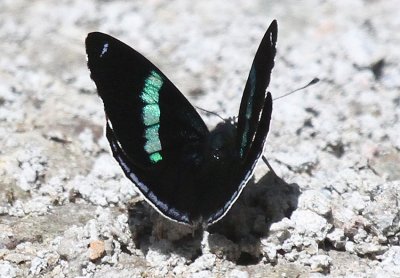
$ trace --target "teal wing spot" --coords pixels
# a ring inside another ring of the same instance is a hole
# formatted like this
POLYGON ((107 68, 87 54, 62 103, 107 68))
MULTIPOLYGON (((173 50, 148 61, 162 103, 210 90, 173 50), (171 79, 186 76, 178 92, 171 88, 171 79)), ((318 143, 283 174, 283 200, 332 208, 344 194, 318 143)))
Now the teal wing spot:
POLYGON ((243 157, 244 155, 244 150, 247 144, 247 140, 248 126, 245 126, 245 130, 242 136, 242 142, 240 150, 240 156, 243 157))
POLYGON ((144 146, 144 150, 149 154, 149 158, 152 163, 156 163, 162 160, 162 155, 158 152, 162 150, 159 134, 160 111, 159 102, 159 92, 163 84, 163 78, 155 71, 151 71, 150 75, 145 79, 144 86, 142 91, 140 97, 143 102, 142 117, 143 122, 145 126, 144 137, 146 141, 144 146))
POLYGON ((156 152, 160 151, 162 149, 161 147, 161 143, 159 139, 159 124, 146 128, 145 132, 145 136, 146 142, 144 148, 146 152, 150 154, 156 152))
POLYGON ((145 105, 143 108, 143 121, 145 126, 149 126, 154 125, 159 123, 160 117, 160 112, 159 105, 157 104, 148 104, 150 105, 145 105))
POLYGON ((151 154, 150 157, 150 161, 154 163, 156 163, 162 160, 162 157, 160 153, 158 152, 151 154))
POLYGON ((249 138, 249 122, 253 108, 253 98, 255 91, 256 77, 254 65, 253 65, 250 71, 250 95, 249 95, 247 100, 248 102, 246 107, 246 111, 245 115, 246 119, 244 126, 244 130, 242 136, 241 146, 240 151, 240 156, 243 157, 245 149, 246 149, 248 144, 249 138))
POLYGON ((163 84, 163 82, 162 78, 159 74, 154 71, 152 71, 149 76, 145 81, 144 89, 143 90, 141 96, 141 98, 145 104, 158 104, 159 100, 159 91, 161 88, 163 84))

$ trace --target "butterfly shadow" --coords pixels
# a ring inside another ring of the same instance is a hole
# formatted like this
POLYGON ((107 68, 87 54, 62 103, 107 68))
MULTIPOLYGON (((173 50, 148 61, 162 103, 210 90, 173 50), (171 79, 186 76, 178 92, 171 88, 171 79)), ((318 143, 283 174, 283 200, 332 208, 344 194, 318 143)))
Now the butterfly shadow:
POLYGON ((210 233, 208 243, 211 250, 223 250, 227 247, 232 250, 225 254, 231 254, 227 258, 240 265, 257 264, 262 257, 261 246, 261 239, 268 236, 270 227, 273 223, 278 222, 285 217, 290 218, 293 211, 297 208, 300 191, 299 186, 295 183, 289 184, 272 172, 269 172, 258 181, 254 183, 254 178, 250 180, 237 201, 232 208, 224 218, 208 229, 210 233), (223 236, 224 240, 219 239, 223 236))
POLYGON ((259 262, 262 257, 261 246, 261 239, 267 237, 271 225, 286 217, 290 217, 292 213, 297 207, 300 190, 296 183, 289 184, 272 172, 269 172, 258 181, 254 183, 254 178, 250 180, 239 198, 224 218, 206 229, 208 233, 203 233, 202 229, 196 229, 173 222, 162 217, 144 201, 137 201, 128 209, 129 221, 129 226, 134 244, 146 254, 150 248, 155 249, 164 254, 176 253, 192 261, 202 254, 202 248, 208 248, 211 253, 216 254, 241 265, 255 264, 259 262))
POLYGON ((202 233, 199 229, 195 230, 191 227, 171 221, 162 216, 144 200, 140 199, 141 200, 135 200, 128 206, 128 223, 131 234, 131 236, 136 248, 140 249, 146 256, 150 249, 155 250, 160 253, 169 256, 174 253, 185 258, 191 262, 201 255, 201 247, 202 233))

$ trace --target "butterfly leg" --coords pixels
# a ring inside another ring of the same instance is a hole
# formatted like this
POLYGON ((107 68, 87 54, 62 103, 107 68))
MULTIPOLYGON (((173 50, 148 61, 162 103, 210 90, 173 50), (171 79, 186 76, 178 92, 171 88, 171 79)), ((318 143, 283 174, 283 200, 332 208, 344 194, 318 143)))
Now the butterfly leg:
POLYGON ((275 177, 279 177, 278 176, 275 171, 274 171, 272 167, 269 163, 265 156, 263 155, 262 154, 262 159, 263 161, 267 166, 271 172, 275 177))

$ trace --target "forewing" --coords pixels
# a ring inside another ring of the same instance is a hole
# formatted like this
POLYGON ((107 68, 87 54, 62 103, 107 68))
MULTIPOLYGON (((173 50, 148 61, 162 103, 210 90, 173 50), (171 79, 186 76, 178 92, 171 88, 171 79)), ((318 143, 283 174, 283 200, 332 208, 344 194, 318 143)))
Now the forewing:
POLYGON ((257 130, 258 123, 260 119, 260 115, 265 103, 265 93, 270 81, 270 77, 272 69, 274 66, 274 59, 276 52, 277 30, 277 23, 275 19, 270 25, 264 36, 256 53, 243 94, 240 106, 238 121, 237 138, 237 148, 239 149, 240 155, 244 160, 249 151, 257 130))
POLYGON ((255 56, 244 91, 240 107, 236 139, 236 149, 239 155, 238 168, 233 173, 233 184, 238 187, 234 188, 227 186, 230 196, 222 207, 208 217, 208 224, 214 223, 223 217, 229 210, 241 193, 252 174, 262 152, 269 129, 272 111, 272 98, 270 93, 266 94, 266 89, 269 85, 271 72, 274 65, 274 58, 276 53, 277 25, 276 21, 273 21, 267 31, 263 38, 255 56))
POLYGON ((194 189, 185 187, 185 177, 191 173, 202 162, 201 151, 209 131, 199 115, 188 101, 162 72, 142 55, 124 43, 106 34, 95 32, 89 34, 86 40, 86 50, 91 77, 97 86, 98 93, 103 101, 107 120, 107 137, 109 141, 114 155, 127 176, 135 183, 146 199, 164 215, 180 222, 186 222, 183 216, 187 204, 183 201, 176 201, 178 195, 186 196, 192 194, 194 189), (183 173, 186 166, 188 172, 183 173))

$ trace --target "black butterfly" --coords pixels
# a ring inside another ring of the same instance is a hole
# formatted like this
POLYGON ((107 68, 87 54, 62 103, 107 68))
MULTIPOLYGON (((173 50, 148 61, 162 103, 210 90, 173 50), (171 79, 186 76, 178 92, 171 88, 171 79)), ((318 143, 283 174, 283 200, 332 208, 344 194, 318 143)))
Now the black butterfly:
POLYGON ((256 53, 242 97, 237 124, 227 121, 223 122, 210 132, 196 110, 163 73, 142 55, 124 43, 106 34, 95 32, 88 34, 86 41, 88 65, 99 95, 103 101, 106 117, 106 134, 114 156, 126 175, 136 186, 148 202, 165 217, 178 222, 190 225, 209 225, 221 219, 228 211, 239 196, 250 177, 262 152, 269 128, 272 110, 272 101, 271 94, 265 92, 268 86, 276 52, 277 23, 274 19, 266 32, 256 53))

